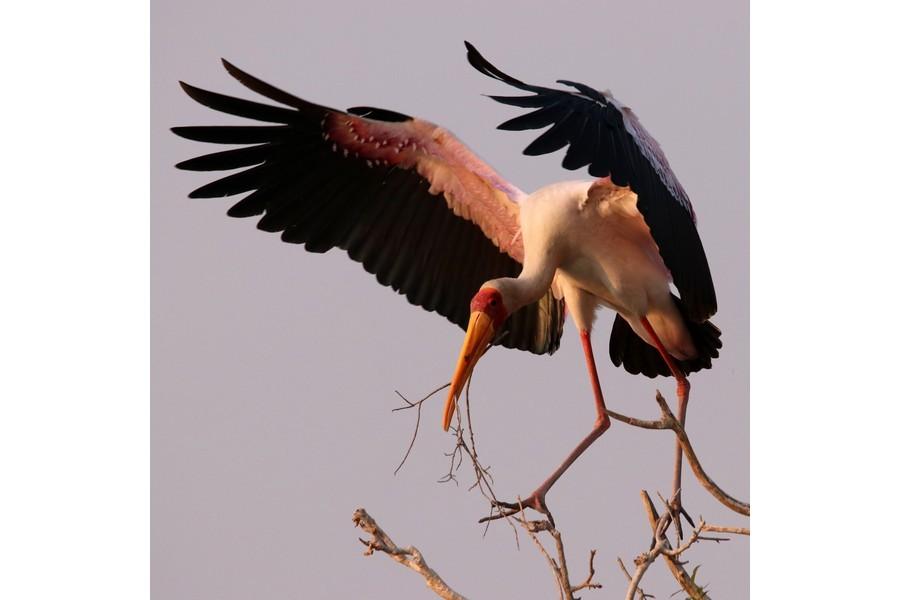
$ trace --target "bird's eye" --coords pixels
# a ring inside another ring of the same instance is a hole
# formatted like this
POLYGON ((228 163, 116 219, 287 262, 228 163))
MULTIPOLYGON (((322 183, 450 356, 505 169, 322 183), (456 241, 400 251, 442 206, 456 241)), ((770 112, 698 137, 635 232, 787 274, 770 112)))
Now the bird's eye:
POLYGON ((497 305, 497 301, 496 298, 492 298, 489 303, 491 306, 495 306, 497 305))

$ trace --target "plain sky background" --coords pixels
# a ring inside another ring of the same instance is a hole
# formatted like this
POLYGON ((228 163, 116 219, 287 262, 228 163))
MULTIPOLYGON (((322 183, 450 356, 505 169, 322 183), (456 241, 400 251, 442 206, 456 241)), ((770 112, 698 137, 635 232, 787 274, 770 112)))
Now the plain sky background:
MULTIPOLYGON (((517 550, 508 526, 493 526, 485 536, 475 521, 489 509, 464 470, 460 486, 435 483, 446 471, 452 437, 439 429, 441 397, 428 402, 414 453, 398 476, 391 475, 407 445, 415 415, 389 412, 398 404, 393 389, 415 398, 448 380, 464 332, 434 314, 411 306, 338 251, 314 256, 224 214, 231 200, 187 200, 187 192, 209 180, 208 175, 175 171, 173 163, 215 148, 171 136, 168 126, 238 122, 194 103, 176 86, 179 79, 216 91, 254 97, 221 69, 219 56, 298 96, 339 108, 366 103, 418 115, 447 127, 509 179, 527 191, 560 179, 585 177, 560 168, 562 153, 534 158, 520 155, 534 135, 500 132, 494 126, 519 112, 479 96, 510 91, 470 68, 461 42, 468 38, 497 66, 526 81, 546 84, 563 77, 613 91, 657 138, 693 202, 717 288, 725 349, 712 370, 694 376, 688 428, 705 468, 722 487, 743 500, 749 496, 748 313, 748 16, 746 3, 453 3, 265 3, 156 0, 152 7, 152 584, 159 599, 277 597, 430 597, 417 576, 381 556, 363 559, 349 515, 363 505, 400 544, 415 544, 451 585, 470 597, 553 597, 554 585, 543 559, 529 543, 517 550)), ((481 457, 492 469, 500 496, 528 494, 591 427, 593 408, 578 337, 569 323, 560 351, 550 358, 494 350, 479 364, 472 386, 473 409, 481 457)), ((585 597, 620 598, 625 582, 614 561, 646 550, 650 534, 638 497, 639 489, 669 493, 672 436, 614 425, 549 493, 548 501, 565 538, 574 580, 582 576, 589 548, 598 548, 598 579, 606 588, 585 597)), ((600 313, 595 338, 601 382, 611 408, 638 416, 655 417, 654 390, 658 387, 674 401, 674 382, 634 377, 612 366, 605 353, 611 313, 600 313)), ((749 541, 738 539, 723 545, 696 546, 688 556, 715 598, 748 597, 749 541)), ((722 525, 747 523, 712 501, 687 472, 684 503, 693 515, 722 525)), ((664 597, 678 588, 661 563, 645 578, 647 592, 664 597)))

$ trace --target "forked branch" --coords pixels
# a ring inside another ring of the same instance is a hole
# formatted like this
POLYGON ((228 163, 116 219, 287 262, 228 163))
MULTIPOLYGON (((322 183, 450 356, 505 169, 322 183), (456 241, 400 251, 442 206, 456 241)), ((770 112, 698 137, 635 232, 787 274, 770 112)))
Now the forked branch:
POLYGON ((427 586, 440 597, 446 600, 465 600, 464 596, 453 590, 426 562, 420 551, 412 546, 405 548, 398 547, 367 512, 364 508, 358 508, 353 515, 353 523, 371 535, 371 539, 367 540, 360 538, 360 542, 364 544, 367 548, 365 555, 371 555, 376 551, 383 552, 399 563, 420 574, 424 579, 427 586))
POLYGON ((696 582, 696 568, 691 575, 684 567, 684 563, 679 560, 680 556, 696 543, 704 540, 718 542, 727 541, 727 538, 703 536, 703 533, 711 532, 749 535, 749 529, 745 528, 716 526, 707 524, 701 519, 691 535, 681 546, 672 547, 665 533, 674 516, 671 510, 660 516, 646 491, 641 490, 641 498, 650 526, 654 533, 654 543, 651 550, 638 556, 635 560, 636 570, 631 576, 619 558, 619 565, 629 579, 629 587, 625 599, 630 600, 636 597, 643 598, 648 597, 639 586, 640 581, 654 560, 662 556, 676 581, 692 600, 708 600, 708 596, 704 588, 696 582))
POLYGON ((510 517, 520 524, 527 532, 545 558, 555 578, 561 600, 576 600, 575 592, 602 588, 602 585, 593 581, 595 574, 594 561, 596 550, 591 549, 588 564, 588 575, 582 583, 575 585, 571 582, 561 533, 555 527, 549 520, 533 521, 528 521, 516 516, 510 517), (538 532, 548 532, 555 542, 556 558, 552 557, 538 537, 538 532))
MULTIPOLYGON (((620 558, 618 563, 628 579, 627 600, 652 598, 639 587, 641 580, 654 561, 662 556, 674 578, 692 600, 708 600, 707 592, 695 581, 696 573, 688 573, 680 559, 681 555, 697 542, 704 540, 720 542, 728 538, 704 536, 704 532, 749 535, 748 528, 709 525, 701 519, 687 540, 676 548, 669 541, 665 533, 675 518, 672 506, 662 498, 666 511, 661 517, 646 492, 642 490, 641 497, 654 537, 652 548, 634 559, 635 571, 631 575, 620 558)), ((562 536, 551 520, 530 521, 510 513, 503 515, 515 531, 517 524, 527 532, 545 558, 554 576, 561 600, 574 600, 577 591, 601 588, 599 584, 593 582, 595 549, 591 551, 589 559, 589 574, 583 583, 571 584, 562 536), (555 549, 554 557, 537 536, 544 531, 553 538, 555 549)), ((734 498, 721 489, 705 472, 685 431, 672 412, 663 396, 657 391, 656 398, 661 414, 658 420, 640 419, 608 411, 611 418, 639 428, 673 431, 694 474, 702 486, 723 505, 740 514, 749 516, 749 504, 734 498)), ((363 510, 359 509, 354 515, 354 521, 373 536, 367 543, 367 554, 377 551, 385 552, 398 562, 420 573, 434 592, 443 598, 463 598, 445 583, 425 562, 418 550, 413 547, 399 549, 363 510)), ((465 411, 458 411, 455 431, 456 445, 450 456, 450 469, 443 481, 457 480, 455 475, 465 455, 474 469, 475 481, 469 489, 478 488, 495 508, 499 504, 492 488, 492 479, 487 468, 481 465, 475 447, 467 385, 465 397, 465 411)), ((446 385, 414 403, 401 396, 406 405, 394 410, 416 408, 416 425, 411 442, 400 466, 404 463, 414 444, 419 425, 422 403, 446 385)))
POLYGON ((648 429, 667 429, 672 430, 680 442, 685 457, 699 483, 715 498, 726 507, 738 513, 746 516, 750 516, 750 505, 733 497, 720 488, 708 475, 703 468, 691 444, 689 437, 671 411, 666 401, 658 390, 655 398, 661 410, 661 418, 655 421, 634 418, 608 410, 609 416, 613 419, 636 427, 648 429))

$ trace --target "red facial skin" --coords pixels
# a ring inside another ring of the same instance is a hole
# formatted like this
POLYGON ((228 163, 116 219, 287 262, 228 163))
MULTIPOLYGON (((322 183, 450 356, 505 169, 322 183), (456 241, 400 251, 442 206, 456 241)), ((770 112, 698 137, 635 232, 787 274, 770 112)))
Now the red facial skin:
POLYGON ((495 331, 503 324, 508 316, 507 310, 504 304, 502 296, 499 291, 493 288, 482 288, 473 298, 470 305, 471 312, 478 311, 486 313, 491 319, 494 325, 495 331))

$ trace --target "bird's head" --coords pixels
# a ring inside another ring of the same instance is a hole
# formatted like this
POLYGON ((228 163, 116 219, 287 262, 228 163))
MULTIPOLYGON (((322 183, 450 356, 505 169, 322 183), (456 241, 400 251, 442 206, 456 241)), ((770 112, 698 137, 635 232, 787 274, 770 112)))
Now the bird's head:
POLYGON ((501 280, 489 282, 483 285, 473 298, 470 305, 471 312, 466 334, 452 379, 443 414, 443 429, 447 431, 454 413, 458 398, 472 374, 475 365, 506 320, 510 312, 503 291, 504 287, 501 280))

